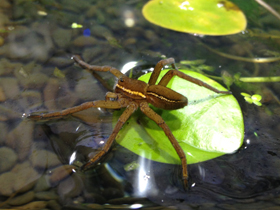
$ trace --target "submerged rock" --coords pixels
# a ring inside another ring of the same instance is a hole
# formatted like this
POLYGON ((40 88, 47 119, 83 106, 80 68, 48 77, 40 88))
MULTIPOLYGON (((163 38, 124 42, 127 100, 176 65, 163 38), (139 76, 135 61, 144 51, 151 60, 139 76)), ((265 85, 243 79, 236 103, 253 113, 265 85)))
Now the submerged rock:
POLYGON ((59 28, 55 30, 52 35, 53 35, 53 39, 55 44, 60 48, 66 48, 69 44, 70 46, 71 37, 72 35, 71 30, 59 28))
POLYGON ((9 203, 11 205, 21 205, 31 202, 33 199, 34 201, 35 195, 36 194, 32 191, 30 191, 28 192, 23 194, 15 197, 10 200, 9 203))
POLYGON ((75 197, 81 194, 84 187, 83 183, 81 179, 78 175, 74 174, 70 177, 69 177, 61 182, 60 183, 58 186, 57 191, 59 195, 61 200, 67 200, 67 199, 75 197))
POLYGON ((56 154, 47 150, 42 150, 38 149, 33 151, 29 158, 31 162, 33 167, 37 167, 43 169, 51 168, 57 166, 61 164, 61 163, 56 154))
POLYGON ((34 122, 33 122, 29 120, 24 120, 20 123, 19 123, 17 127, 15 127, 12 131, 11 130, 7 136, 6 142, 7 146, 11 147, 11 148, 15 149, 18 154, 18 157, 20 161, 23 161, 29 154, 30 153, 33 141, 33 134, 34 126, 34 122))
POLYGON ((10 196, 14 191, 14 185, 16 178, 17 180, 17 175, 15 173, 9 172, 7 172, 0 175, 0 184, 1 182, 0 189, 0 195, 6 196, 10 196))
POLYGON ((30 203, 29 203, 25 205, 17 207, 19 209, 26 210, 30 210, 30 209, 34 210, 38 210, 43 209, 47 206, 47 201, 35 201, 30 203))
POLYGON ((13 167, 16 163, 18 157, 14 150, 8 147, 1 147, 0 150, 0 173, 7 171, 13 167))
POLYGON ((51 200, 56 200, 60 197, 53 191, 45 191, 43 192, 37 192, 35 195, 36 199, 41 200, 48 200, 46 201, 51 200))
POLYGON ((15 174, 17 178, 13 184, 13 188, 15 191, 24 192, 25 192, 31 189, 35 184, 41 175, 32 167, 31 166, 29 161, 26 161, 17 165, 10 171, 15 174))
POLYGON ((7 98, 2 87, 0 85, 0 102, 4 102, 6 99, 7 98))
POLYGON ((13 99, 20 95, 20 90, 18 82, 16 78, 10 77, 2 77, 4 78, 0 78, 0 83, 4 93, 7 99, 13 99))
POLYGON ((51 171, 49 178, 50 183, 53 185, 59 182, 68 177, 68 176, 72 174, 72 173, 75 168, 74 166, 70 165, 62 165, 64 166, 60 166, 52 170, 51 171))

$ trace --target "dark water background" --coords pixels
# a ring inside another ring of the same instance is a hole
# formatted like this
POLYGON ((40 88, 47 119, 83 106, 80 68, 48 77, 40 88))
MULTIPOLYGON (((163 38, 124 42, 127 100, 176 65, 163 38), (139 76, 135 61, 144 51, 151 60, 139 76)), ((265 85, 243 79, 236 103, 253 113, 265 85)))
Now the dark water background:
MULTIPOLYGON (((116 144, 100 164, 90 171, 85 172, 76 172, 72 164, 80 165, 106 141, 112 130, 112 114, 108 111, 94 109, 72 117, 48 122, 34 123, 24 117, 30 113, 36 111, 52 111, 64 109, 87 101, 103 99, 107 90, 89 73, 74 65, 71 56, 79 53, 87 62, 98 65, 110 65, 120 69, 127 63, 133 61, 141 62, 138 70, 151 68, 165 56, 174 57, 177 62, 184 60, 204 60, 204 66, 190 66, 196 70, 200 70, 209 75, 220 76, 222 71, 226 71, 233 75, 240 72, 242 77, 271 76, 280 76, 280 62, 263 63, 259 64, 228 59, 208 50, 201 42, 212 48, 229 54, 246 57, 270 57, 279 56, 280 43, 279 20, 264 9, 259 6, 254 18, 249 18, 247 31, 239 34, 221 37, 202 37, 171 31, 148 23, 141 14, 141 9, 146 1, 134 0, 79 0, 35 1, 1 0, 0 11, 0 177, 0 208, 12 209, 20 205, 24 209, 206 209, 279 209, 280 162, 279 83, 238 83, 231 86, 233 94, 239 102, 243 112, 245 127, 244 145, 234 154, 225 155, 215 159, 189 166, 191 190, 183 191, 179 178, 180 166, 158 163, 143 159, 116 144), (240 92, 262 95, 263 106, 259 107, 245 102, 240 92), (130 28, 124 23, 129 17, 136 23, 130 28), (83 28, 71 29, 73 22, 83 25, 83 28)), ((101 73, 102 78, 112 87, 115 79, 108 73, 101 73)), ((280 11, 277 1, 268 1, 276 10, 280 11)))

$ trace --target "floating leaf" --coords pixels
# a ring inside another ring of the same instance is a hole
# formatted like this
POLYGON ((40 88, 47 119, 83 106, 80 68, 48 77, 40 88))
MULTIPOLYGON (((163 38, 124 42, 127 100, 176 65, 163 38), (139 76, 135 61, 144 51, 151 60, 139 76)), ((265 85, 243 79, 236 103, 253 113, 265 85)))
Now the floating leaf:
POLYGON ((250 97, 251 99, 251 95, 246 93, 241 92, 243 93, 240 94, 245 97, 250 97))
POLYGON ((245 101, 250 104, 254 103, 253 102, 253 101, 251 97, 246 97, 248 96, 244 97, 245 101))
POLYGON ((83 25, 75 23, 72 23, 71 28, 83 28, 83 25))
POLYGON ((229 1, 225 0, 190 0, 186 1, 182 0, 151 0, 144 6, 142 11, 145 18, 152 23, 158 25, 162 27, 181 32, 190 33, 200 34, 205 35, 225 35, 238 33, 245 30, 247 23, 246 18, 243 13, 236 5, 229 1))
POLYGON ((241 95, 244 96, 245 101, 250 104, 254 103, 254 104, 258 106, 262 106, 262 103, 260 101, 262 98, 262 96, 257 94, 252 95, 252 96, 246 93, 243 93, 242 91, 241 95))
MULTIPOLYGON (((244 129, 242 114, 238 103, 232 95, 218 94, 207 89, 187 81, 178 77, 174 77, 169 81, 168 87, 188 97, 189 101, 189 105, 181 109, 175 110, 163 110, 152 107, 165 121, 178 141, 187 156, 188 164, 209 160, 227 153, 233 153, 240 147, 243 141, 244 129)), ((121 130, 117 136, 116 141, 123 146, 135 153, 146 158, 156 161, 165 163, 180 164, 180 160, 176 152, 160 127, 138 110, 131 117, 121 130)), ((216 82, 198 73, 186 70, 180 70, 191 76, 201 80, 220 90, 227 90, 216 82)), ((116 111, 114 114, 114 124, 123 111, 116 111)), ((151 74, 146 74, 138 79, 147 82, 151 74)), ((167 71, 165 70, 160 73, 159 80, 167 71)))
POLYGON ((252 100, 259 101, 262 99, 262 96, 257 94, 253 94, 255 95, 252 95, 252 100))
POLYGON ((258 101, 254 101, 253 99, 253 103, 258 106, 262 106, 262 103, 258 101))

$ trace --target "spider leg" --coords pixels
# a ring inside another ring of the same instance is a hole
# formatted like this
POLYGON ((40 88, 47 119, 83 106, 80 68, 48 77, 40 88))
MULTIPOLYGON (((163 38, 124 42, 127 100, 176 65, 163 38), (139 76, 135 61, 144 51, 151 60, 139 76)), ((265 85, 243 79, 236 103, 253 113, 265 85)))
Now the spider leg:
POLYGON ((221 91, 205 83, 200 80, 185 74, 177 70, 170 70, 165 74, 158 84, 158 85, 165 86, 168 84, 172 77, 176 75, 177 76, 181 78, 196 84, 200 86, 202 86, 213 91, 217 93, 230 94, 232 93, 229 91, 221 91))
POLYGON ((33 120, 37 120, 54 119, 59 118, 78 112, 94 107, 97 107, 111 109, 118 109, 123 108, 127 106, 129 102, 128 100, 124 98, 120 98, 115 101, 105 100, 100 100, 96 101, 86 102, 80 105, 63 110, 59 112, 55 112, 44 114, 32 114, 28 116, 28 118, 33 120))
POLYGON ((106 143, 100 152, 99 152, 85 164, 82 166, 82 170, 86 170, 89 168, 99 160, 108 152, 114 141, 116 136, 122 127, 123 125, 134 112, 134 111, 138 109, 138 104, 133 102, 131 102, 127 107, 123 113, 118 120, 117 124, 116 125, 113 130, 112 134, 109 137, 106 143))
POLYGON ((160 73, 161 69, 166 65, 171 64, 174 69, 177 69, 176 65, 175 67, 175 62, 174 58, 169 58, 167 59, 166 59, 159 61, 156 65, 154 69, 154 71, 153 71, 148 83, 150 85, 155 85, 156 82, 160 73))
POLYGON ((91 65, 82 60, 82 59, 79 55, 75 55, 71 58, 73 58, 75 62, 81 66, 81 67, 90 71, 90 72, 99 71, 104 72, 108 72, 108 71, 112 73, 112 74, 118 78, 122 77, 123 76, 125 75, 123 74, 117 69, 113 67, 109 66, 103 66, 91 65))
POLYGON ((160 115, 159 115, 152 110, 149 106, 147 102, 142 102, 140 105, 140 110, 148 117, 156 123, 157 123, 158 126, 161 127, 170 141, 172 145, 176 151, 178 155, 181 160, 182 166, 182 177, 184 184, 185 188, 186 186, 187 188, 188 182, 187 161, 186 156, 184 152, 176 139, 172 133, 170 129, 160 115))

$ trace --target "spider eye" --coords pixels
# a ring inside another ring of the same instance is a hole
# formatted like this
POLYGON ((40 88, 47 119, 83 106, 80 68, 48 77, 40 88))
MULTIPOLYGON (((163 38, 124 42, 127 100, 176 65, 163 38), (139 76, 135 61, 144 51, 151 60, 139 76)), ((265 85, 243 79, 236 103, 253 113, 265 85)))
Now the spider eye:
POLYGON ((124 82, 123 78, 120 78, 119 81, 124 82))

